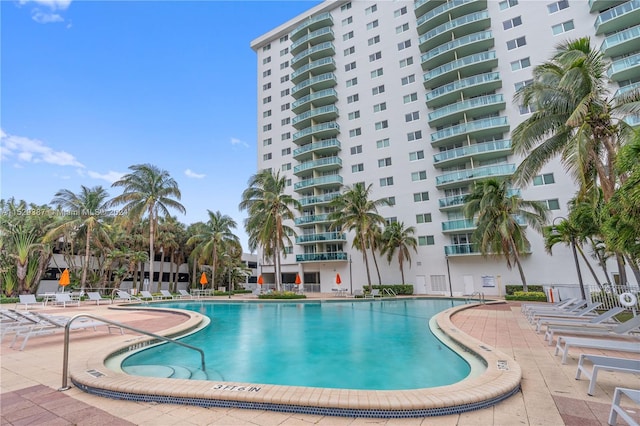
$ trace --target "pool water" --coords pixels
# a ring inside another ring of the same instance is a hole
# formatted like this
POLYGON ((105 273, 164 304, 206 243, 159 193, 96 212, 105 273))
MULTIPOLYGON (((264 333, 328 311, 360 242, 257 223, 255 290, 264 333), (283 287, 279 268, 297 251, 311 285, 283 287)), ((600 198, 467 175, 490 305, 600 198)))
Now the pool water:
MULTIPOLYGON (((173 302, 156 305, 196 311, 209 317, 211 321, 208 327, 180 340, 185 343, 204 349, 206 356, 206 375, 195 374, 194 378, 261 384, 372 390, 392 390, 425 388, 447 385, 463 380, 470 372, 469 364, 435 337, 430 331, 428 323, 432 316, 450 307, 460 305, 463 301, 436 299, 395 300, 383 301, 308 302, 296 303, 260 303, 173 302)), ((144 350, 125 359, 122 365, 123 370, 132 374, 153 375, 153 370, 166 368, 195 370, 200 364, 199 353, 176 345, 164 344, 144 350)))

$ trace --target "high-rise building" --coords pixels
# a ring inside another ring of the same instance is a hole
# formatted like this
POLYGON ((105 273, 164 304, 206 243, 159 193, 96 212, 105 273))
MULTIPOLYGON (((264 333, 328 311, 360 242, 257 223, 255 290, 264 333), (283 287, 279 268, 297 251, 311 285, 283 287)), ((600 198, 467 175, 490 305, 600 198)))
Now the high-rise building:
MULTIPOLYGON (((611 93, 640 87, 640 0, 503 0, 422 0, 411 1, 326 1, 254 40, 251 45, 258 57, 258 169, 271 169, 287 176, 287 191, 299 200, 303 208, 294 222, 298 233, 283 262, 284 282, 292 283, 299 272, 307 290, 327 292, 336 287, 336 275, 341 274, 341 285, 356 289, 368 284, 362 254, 352 246, 354 234, 330 228, 330 203, 347 185, 372 184, 372 199, 387 198, 391 204, 378 210, 388 223, 396 221, 415 227, 418 246, 405 266, 405 282, 413 284, 415 293, 470 293, 476 290, 495 295, 502 291, 501 285, 521 283, 517 269, 508 270, 504 258, 483 258, 470 240, 475 225, 462 214, 463 199, 473 182, 488 177, 505 177, 514 173, 520 159, 511 153, 510 132, 532 113, 513 101, 516 90, 531 81, 533 67, 549 59, 560 42, 585 36, 611 60, 608 75, 616 84, 611 93)), ((534 229, 526 229, 532 251, 523 257, 523 268, 530 284, 577 284, 577 273, 569 247, 553 247, 553 255, 546 254, 542 238, 534 229)), ((524 199, 544 201, 556 219, 567 215, 567 202, 575 195, 576 186, 557 160, 545 166, 529 187, 517 189, 524 199)), ((369 255, 372 283, 386 283, 401 283, 398 260, 369 255)), ((267 277, 274 272, 270 261, 262 259, 261 272, 267 277)), ((593 282, 582 263, 584 282, 593 282)))

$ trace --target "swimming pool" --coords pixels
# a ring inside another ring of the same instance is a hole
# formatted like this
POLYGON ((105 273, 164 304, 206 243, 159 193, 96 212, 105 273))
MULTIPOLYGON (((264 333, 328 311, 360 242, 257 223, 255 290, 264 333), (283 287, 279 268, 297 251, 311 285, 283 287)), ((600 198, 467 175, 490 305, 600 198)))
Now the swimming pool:
POLYGON ((435 337, 429 327, 429 320, 441 311, 465 303, 461 300, 433 299, 396 300, 382 301, 298 302, 249 302, 239 303, 217 302, 173 302, 153 305, 194 311, 210 317, 211 322, 206 328, 180 340, 185 343, 204 349, 206 354, 207 375, 194 374, 194 367, 200 366, 198 354, 176 345, 162 345, 146 349, 126 358, 121 367, 126 373, 164 377, 188 378, 181 372, 190 371, 196 379, 265 384, 346 389, 379 390, 398 390, 437 387, 459 382, 469 375, 470 367, 466 361, 435 337))

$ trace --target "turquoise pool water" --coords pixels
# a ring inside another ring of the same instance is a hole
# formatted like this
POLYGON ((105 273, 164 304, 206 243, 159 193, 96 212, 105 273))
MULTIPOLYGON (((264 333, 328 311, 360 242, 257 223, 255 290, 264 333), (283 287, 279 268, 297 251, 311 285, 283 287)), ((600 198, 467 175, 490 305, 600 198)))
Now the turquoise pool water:
MULTIPOLYGON (((465 378, 471 372, 468 363, 442 343, 431 333, 428 323, 432 316, 450 307, 460 305, 463 301, 435 299, 283 303, 266 303, 176 302, 153 305, 197 311, 212 319, 208 327, 180 340, 186 343, 204 349, 206 354, 206 375, 194 373, 194 378, 263 384, 371 390, 392 390, 425 388, 452 384, 465 378)), ((201 361, 197 352, 174 345, 165 344, 144 350, 125 359, 122 365, 123 370, 132 374, 170 376, 166 371, 186 368, 193 373, 201 361)))

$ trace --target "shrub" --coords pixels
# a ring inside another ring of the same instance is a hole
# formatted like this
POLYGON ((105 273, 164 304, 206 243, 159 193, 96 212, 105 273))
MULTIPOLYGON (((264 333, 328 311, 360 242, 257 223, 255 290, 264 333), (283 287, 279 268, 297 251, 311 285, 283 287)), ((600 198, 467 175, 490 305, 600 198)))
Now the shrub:
MULTIPOLYGON (((389 289, 396 293, 396 295, 413 295, 413 285, 407 284, 399 284, 397 285, 373 285, 372 288, 375 289, 379 289, 381 294, 385 294, 383 289, 389 289)), ((365 285, 362 289, 366 292, 370 292, 370 287, 365 285)))
POLYGON ((260 294, 257 298, 264 299, 305 299, 306 297, 305 295, 292 292, 288 291, 282 292, 276 292, 278 291, 266 294, 260 294))
MULTIPOLYGON (((522 292, 523 286, 521 285, 506 285, 505 288, 506 295, 514 295, 515 292, 522 292)), ((542 285, 528 285, 528 291, 531 292, 544 292, 543 287, 542 285)))
POLYGON ((522 291, 516 291, 511 295, 507 294, 505 297, 506 300, 527 301, 539 301, 546 302, 547 298, 545 293, 540 291, 530 291, 526 292, 522 291))

